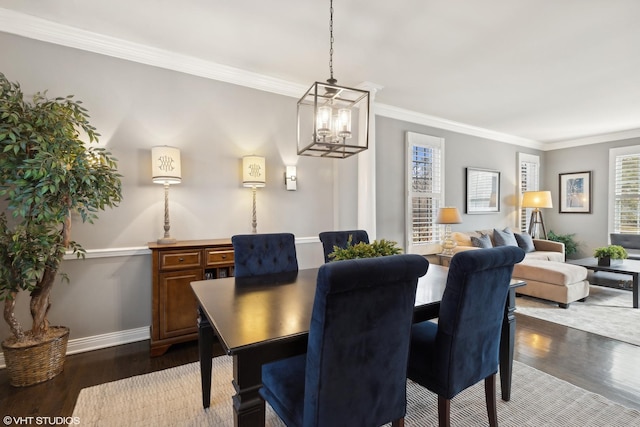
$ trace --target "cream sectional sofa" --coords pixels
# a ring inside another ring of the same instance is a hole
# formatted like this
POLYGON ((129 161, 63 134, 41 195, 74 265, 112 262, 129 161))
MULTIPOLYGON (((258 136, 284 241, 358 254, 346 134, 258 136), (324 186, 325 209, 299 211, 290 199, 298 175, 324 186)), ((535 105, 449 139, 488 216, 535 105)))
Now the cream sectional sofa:
MULTIPOLYGON (((525 258, 521 263, 515 265, 512 277, 527 282, 526 286, 518 288, 517 294, 527 295, 556 302, 563 308, 567 308, 572 301, 584 301, 589 294, 589 283, 587 279, 587 268, 565 263, 564 243, 540 239, 531 239, 527 236, 520 235, 518 239, 525 242, 511 241, 507 240, 509 244, 519 244, 526 251, 525 258), (533 248, 526 246, 527 240, 533 243, 533 248)), ((505 242, 503 237, 496 236, 495 229, 466 232, 455 232, 451 234, 457 245, 453 253, 468 250, 478 249, 471 240, 487 240, 487 235, 493 247, 505 242)), ((509 234, 509 229, 498 230, 503 236, 509 234)))

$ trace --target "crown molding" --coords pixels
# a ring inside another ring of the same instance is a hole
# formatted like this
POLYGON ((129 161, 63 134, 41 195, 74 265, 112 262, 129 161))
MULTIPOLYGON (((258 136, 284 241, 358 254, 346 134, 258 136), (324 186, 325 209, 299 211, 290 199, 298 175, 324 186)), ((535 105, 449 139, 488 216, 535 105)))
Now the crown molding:
POLYGON ((601 143, 636 138, 640 137, 640 129, 632 129, 628 130, 579 138, 545 144, 546 150, 554 150, 601 143))
POLYGON ((541 150, 545 149, 544 144, 538 141, 532 140, 498 132, 487 129, 465 124, 400 108, 385 104, 377 103, 374 105, 375 113, 378 115, 419 124, 460 133, 502 142, 531 148, 541 150))
MULTIPOLYGON (((202 59, 112 37, 58 23, 0 7, 0 31, 11 34, 103 55, 180 72, 200 77, 229 83, 290 97, 299 98, 308 88, 307 86, 271 77, 202 59)), ((545 150, 549 147, 540 142, 498 132, 408 110, 384 104, 374 103, 374 112, 378 115, 460 133, 541 150, 545 150)), ((362 85, 370 85, 377 91, 383 87, 367 82, 362 85)))

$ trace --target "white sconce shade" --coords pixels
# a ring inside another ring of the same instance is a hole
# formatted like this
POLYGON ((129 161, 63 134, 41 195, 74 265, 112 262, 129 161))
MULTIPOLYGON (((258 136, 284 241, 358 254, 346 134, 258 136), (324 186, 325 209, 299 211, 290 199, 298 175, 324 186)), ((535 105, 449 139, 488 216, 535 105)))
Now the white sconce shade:
POLYGON ((265 158, 258 156, 245 156, 243 159, 243 187, 264 187, 266 184, 266 175, 265 158))
POLYGON ((181 183, 181 168, 180 151, 178 148, 166 146, 157 146, 152 148, 152 179, 154 183, 163 184, 177 184, 181 183))
POLYGON ((297 175, 296 166, 286 166, 285 179, 286 190, 290 191, 294 191, 297 190, 297 175))

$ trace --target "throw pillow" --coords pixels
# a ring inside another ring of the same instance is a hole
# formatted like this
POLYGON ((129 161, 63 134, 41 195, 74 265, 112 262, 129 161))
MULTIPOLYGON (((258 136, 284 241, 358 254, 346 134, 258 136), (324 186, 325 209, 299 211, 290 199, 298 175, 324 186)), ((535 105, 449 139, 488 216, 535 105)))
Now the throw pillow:
POLYGON ((480 234, 480 237, 472 236, 471 237, 471 242, 474 247, 483 248, 492 248, 493 246, 489 235, 485 234, 480 234))
POLYGON ((517 242, 519 247, 521 248, 527 253, 535 251, 535 246, 532 238, 529 234, 525 233, 521 233, 521 234, 516 233, 515 236, 517 242))
POLYGON ((508 227, 503 230, 493 229, 493 239, 496 246, 519 246, 513 233, 508 227))

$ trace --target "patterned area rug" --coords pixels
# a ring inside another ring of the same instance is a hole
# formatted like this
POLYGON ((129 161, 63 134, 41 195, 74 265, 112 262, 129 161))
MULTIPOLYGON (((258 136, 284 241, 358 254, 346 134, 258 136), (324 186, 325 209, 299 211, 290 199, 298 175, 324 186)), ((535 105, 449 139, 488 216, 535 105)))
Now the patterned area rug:
POLYGON ((561 309, 557 303, 526 296, 516 297, 516 312, 600 335, 612 338, 640 346, 640 309, 634 309, 632 303, 632 291, 591 285, 590 294, 585 302, 575 302, 570 304, 568 309, 561 309))
MULTIPOLYGON (((213 359, 212 401, 210 409, 205 411, 201 404, 201 394, 199 364, 194 363, 166 370, 83 389, 79 395, 73 415, 82 426, 233 426, 231 398, 234 391, 231 384, 232 372, 232 359, 226 355, 213 359)), ((500 427, 547 426, 575 427, 596 426, 640 426, 640 411, 626 408, 601 396, 582 389, 518 362, 514 362, 512 401, 505 402, 498 398, 497 407, 500 427)), ((458 395, 452 401, 451 413, 453 426, 487 426, 483 381, 458 395)), ((408 405, 405 426, 437 426, 437 397, 409 380, 407 387, 408 405)), ((271 408, 267 405, 266 426, 284 426, 271 408)))

